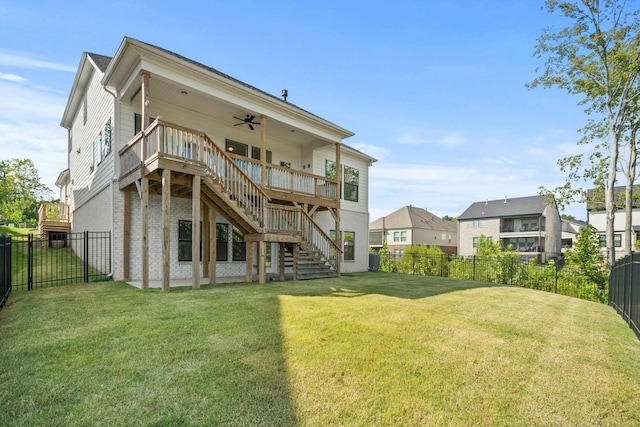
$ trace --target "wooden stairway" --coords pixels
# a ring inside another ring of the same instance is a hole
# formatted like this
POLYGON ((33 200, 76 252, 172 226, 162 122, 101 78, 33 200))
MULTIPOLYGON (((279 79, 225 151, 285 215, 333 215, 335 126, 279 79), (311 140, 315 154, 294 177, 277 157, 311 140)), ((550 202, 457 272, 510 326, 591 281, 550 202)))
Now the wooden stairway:
POLYGON ((325 278, 337 277, 339 274, 323 255, 309 246, 309 245, 302 244, 298 246, 298 260, 296 265, 294 277, 299 280, 303 280, 325 278))

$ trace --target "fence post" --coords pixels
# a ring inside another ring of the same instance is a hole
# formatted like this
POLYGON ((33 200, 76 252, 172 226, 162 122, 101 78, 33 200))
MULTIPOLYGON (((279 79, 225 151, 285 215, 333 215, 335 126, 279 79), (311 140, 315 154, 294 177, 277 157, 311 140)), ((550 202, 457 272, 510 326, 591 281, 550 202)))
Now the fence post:
POLYGON ((30 232, 28 235, 27 249, 28 247, 27 260, 27 264, 28 272, 27 270, 28 291, 31 291, 33 288, 33 259, 32 261, 33 255, 33 240, 32 235, 30 232))
POLYGON ((476 281, 476 257, 474 254, 473 259, 473 269, 472 280, 476 281))
POLYGON ((85 230, 84 235, 84 283, 89 282, 89 265, 88 261, 89 255, 89 247, 88 236, 89 232, 85 230))

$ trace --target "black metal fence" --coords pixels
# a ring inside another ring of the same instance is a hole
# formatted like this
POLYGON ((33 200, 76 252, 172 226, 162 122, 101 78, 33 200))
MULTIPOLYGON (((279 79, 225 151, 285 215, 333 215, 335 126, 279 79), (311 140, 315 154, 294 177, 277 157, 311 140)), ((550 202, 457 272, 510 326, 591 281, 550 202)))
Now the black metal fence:
POLYGON ((627 323, 640 340, 640 253, 634 253, 619 260, 613 265, 609 279, 609 295, 608 302, 627 323))
POLYGON ((11 281, 12 277, 11 272, 11 237, 0 236, 0 309, 3 307, 11 291, 11 281))
POLYGON ((24 289, 31 290, 35 288, 83 282, 99 281, 107 279, 111 269, 111 237, 110 232, 86 232, 80 233, 56 233, 43 236, 32 234, 10 237, 11 262, 10 266, 11 276, 11 285, 13 289, 24 289))
POLYGON ((390 253, 379 253, 380 258, 376 261, 374 253, 373 261, 381 271, 394 272, 417 275, 445 277, 510 285, 540 290, 602 303, 607 303, 607 290, 606 278, 599 282, 583 274, 580 270, 553 263, 541 264, 534 259, 530 260, 522 260, 517 257, 502 257, 480 256, 463 257, 445 254, 432 255, 405 254, 400 256, 390 253))

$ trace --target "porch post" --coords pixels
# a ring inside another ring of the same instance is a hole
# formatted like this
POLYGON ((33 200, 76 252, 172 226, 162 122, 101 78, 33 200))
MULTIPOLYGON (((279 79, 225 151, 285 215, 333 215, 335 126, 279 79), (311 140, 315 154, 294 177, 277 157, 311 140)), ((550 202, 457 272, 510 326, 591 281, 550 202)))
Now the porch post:
POLYGON ((202 271, 204 279, 209 277, 209 269, 210 243, 210 239, 209 237, 211 230, 209 219, 209 207, 206 201, 203 205, 203 232, 202 230, 203 238, 202 257, 203 261, 202 265, 203 269, 202 271))
POLYGON ((149 223, 148 219, 149 201, 149 180, 145 177, 141 177, 141 191, 142 195, 141 200, 141 223, 142 227, 141 252, 142 257, 141 264, 141 288, 146 290, 149 286, 149 243, 148 239, 149 223))
POLYGON ((245 275, 246 282, 252 282, 252 275, 253 271, 252 266, 252 248, 253 242, 248 242, 245 240, 246 245, 245 249, 246 255, 246 277, 245 275))
POLYGON ((261 184, 262 188, 266 188, 267 184, 266 179, 267 178, 266 167, 267 163, 266 158, 266 138, 267 116, 263 114, 260 116, 261 124, 261 146, 260 150, 261 170, 261 184))
POLYGON ((192 275, 192 289, 200 289, 200 208, 201 177, 197 175, 193 175, 192 196, 192 275))
POLYGON ((164 169, 162 173, 162 198, 163 238, 163 263, 162 286, 162 291, 167 293, 170 289, 170 246, 170 213, 171 191, 171 171, 168 169, 164 169))
POLYGON ((208 271, 210 284, 215 284, 216 273, 217 255, 217 227, 216 222, 217 212, 212 208, 210 207, 208 217, 209 215, 208 221, 210 224, 210 230, 209 260, 208 271))
MULTIPOLYGON (((342 182, 341 151, 341 143, 336 143, 336 168, 337 190, 337 206, 335 209, 335 240, 341 250, 342 248, 341 240, 340 217, 340 207, 342 191, 342 182)), ((342 254, 343 253, 339 252, 336 258, 337 274, 340 275, 341 268, 342 254)))
POLYGON ((284 281, 285 279, 285 243, 281 242, 279 244, 279 280, 284 281))
POLYGON ((130 253, 131 231, 131 192, 125 190, 123 194, 124 199, 123 208, 123 257, 123 277, 125 282, 130 281, 130 253))
POLYGON ((265 258, 266 252, 266 243, 263 239, 257 242, 258 250, 258 272, 259 284, 262 284, 266 283, 265 258))
POLYGON ((150 73, 145 70, 141 70, 142 84, 141 92, 142 104, 142 122, 141 124, 142 130, 146 129, 150 123, 149 120, 149 83, 150 73))

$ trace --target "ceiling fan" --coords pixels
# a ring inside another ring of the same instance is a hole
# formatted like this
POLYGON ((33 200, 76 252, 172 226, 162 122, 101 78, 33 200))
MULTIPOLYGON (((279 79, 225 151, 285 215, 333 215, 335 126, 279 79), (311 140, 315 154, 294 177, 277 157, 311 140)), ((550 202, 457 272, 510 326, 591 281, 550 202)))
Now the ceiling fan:
POLYGON ((260 125, 260 122, 254 122, 254 119, 257 117, 254 115, 247 114, 245 118, 244 119, 234 116, 235 119, 240 120, 241 120, 241 122, 234 125, 235 126, 244 125, 242 124, 247 124, 250 129, 254 130, 253 124, 254 125, 260 125))

